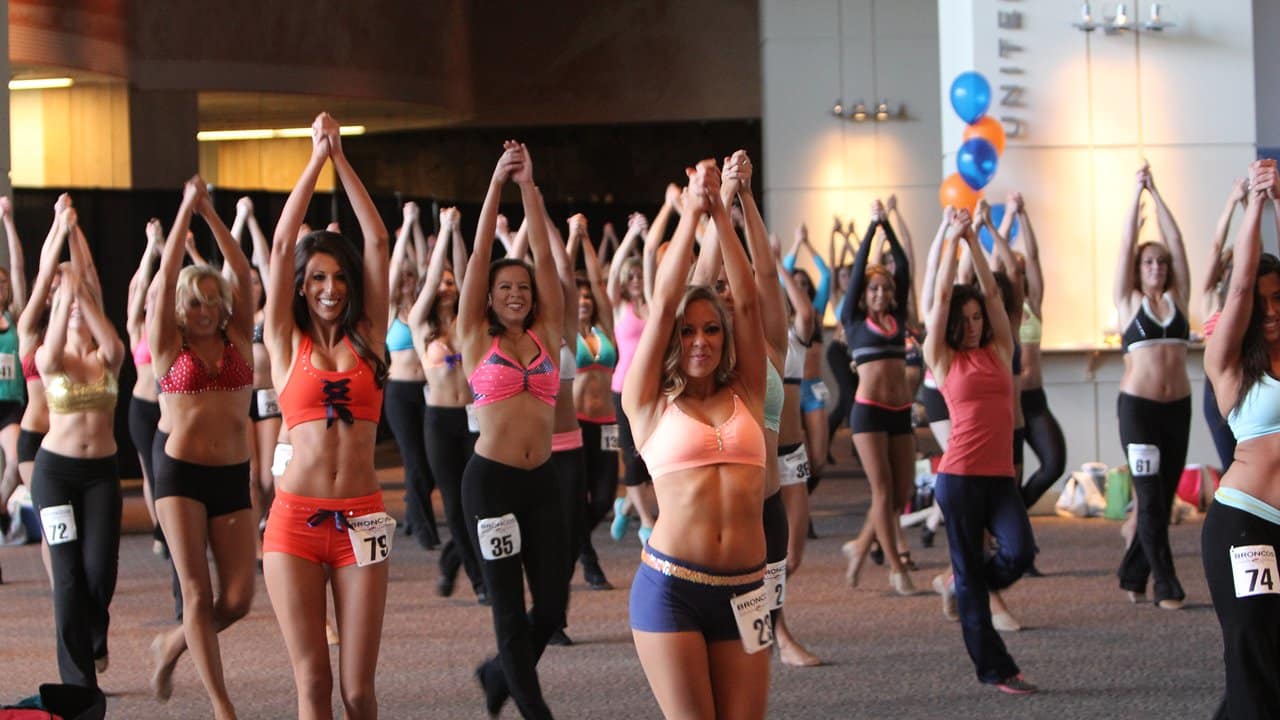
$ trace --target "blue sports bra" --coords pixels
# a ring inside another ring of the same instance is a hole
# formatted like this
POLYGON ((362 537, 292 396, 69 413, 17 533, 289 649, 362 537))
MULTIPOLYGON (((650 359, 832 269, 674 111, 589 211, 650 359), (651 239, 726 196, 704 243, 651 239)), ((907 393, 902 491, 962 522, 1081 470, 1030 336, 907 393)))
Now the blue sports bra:
POLYGON ((413 341, 411 331, 407 324, 395 317, 387 331, 386 340, 387 350, 392 352, 413 349, 413 341))
POLYGON ((1238 443, 1280 431, 1280 381, 1268 374, 1264 375, 1249 391, 1241 403, 1228 414, 1227 422, 1238 443))
POLYGON ((1125 352, 1159 344, 1186 344, 1189 339, 1189 324, 1185 316, 1177 306, 1170 293, 1166 292, 1163 297, 1166 303, 1174 308, 1172 315, 1166 320, 1157 319, 1151 309, 1147 297, 1143 297, 1140 308, 1124 331, 1122 337, 1122 347, 1125 352))
POLYGON ((612 371, 617 365, 618 357, 615 345, 609 340, 608 336, 595 327, 591 327, 591 331, 594 335, 598 344, 598 353, 593 355, 589 347, 580 334, 577 339, 576 362, 579 370, 607 370, 612 371))

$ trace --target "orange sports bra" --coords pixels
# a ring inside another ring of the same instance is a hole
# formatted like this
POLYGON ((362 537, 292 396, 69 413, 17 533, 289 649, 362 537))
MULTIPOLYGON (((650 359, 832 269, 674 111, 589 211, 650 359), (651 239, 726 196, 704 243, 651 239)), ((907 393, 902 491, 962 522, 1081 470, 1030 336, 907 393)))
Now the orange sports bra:
POLYGON ((766 456, 763 428, 746 412, 739 396, 735 392, 732 396, 734 407, 731 416, 719 426, 713 426, 685 414, 674 401, 670 402, 640 452, 653 478, 692 468, 721 464, 743 464, 764 468, 766 456))
POLYGON ((314 342, 304 333, 283 391, 279 391, 278 402, 286 426, 290 429, 303 422, 326 419, 326 427, 331 427, 336 419, 352 425, 355 419, 378 423, 380 419, 383 394, 383 389, 378 386, 372 369, 358 353, 347 337, 342 339, 357 361, 357 365, 349 371, 326 371, 314 367, 310 360, 314 342))

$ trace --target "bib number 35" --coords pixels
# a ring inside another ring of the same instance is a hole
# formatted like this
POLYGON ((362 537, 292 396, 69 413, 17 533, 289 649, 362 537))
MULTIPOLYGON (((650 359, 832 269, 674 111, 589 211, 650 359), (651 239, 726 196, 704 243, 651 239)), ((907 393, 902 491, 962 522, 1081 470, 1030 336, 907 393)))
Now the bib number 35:
POLYGON ((521 550, 521 537, 519 524, 514 514, 509 513, 498 517, 479 519, 477 526, 477 531, 480 549, 483 559, 491 561, 505 559, 519 554, 521 550))

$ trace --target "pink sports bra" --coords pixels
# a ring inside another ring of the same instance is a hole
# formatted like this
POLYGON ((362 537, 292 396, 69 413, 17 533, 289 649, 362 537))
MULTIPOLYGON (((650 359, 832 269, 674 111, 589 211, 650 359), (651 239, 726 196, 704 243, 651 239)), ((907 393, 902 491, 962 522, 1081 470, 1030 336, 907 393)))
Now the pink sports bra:
POLYGON ((149 341, 145 334, 132 349, 132 355, 135 367, 136 368, 152 364, 152 358, 149 346, 149 341))
POLYGON ((731 416, 719 426, 713 426, 684 414, 675 402, 670 402, 640 452, 653 478, 692 468, 721 464, 744 464, 763 468, 765 464, 765 440, 762 427, 745 412, 740 398, 735 392, 732 396, 734 407, 731 416))
POLYGON ((474 398, 474 404, 478 407, 510 398, 527 391, 544 403, 554 406, 559 388, 559 379, 554 362, 535 332, 526 331, 538 347, 539 352, 527 367, 502 352, 499 343, 499 338, 495 336, 487 355, 477 366, 468 379, 474 398))

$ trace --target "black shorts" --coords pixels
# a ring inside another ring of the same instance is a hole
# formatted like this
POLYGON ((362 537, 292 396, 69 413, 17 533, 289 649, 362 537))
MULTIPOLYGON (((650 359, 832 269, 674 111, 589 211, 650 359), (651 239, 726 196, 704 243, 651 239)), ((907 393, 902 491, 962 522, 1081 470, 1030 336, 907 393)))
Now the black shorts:
POLYGON ((17 401, 0 401, 0 429, 20 423, 23 415, 24 407, 24 403, 17 401))
POLYGON ((26 462, 34 462, 37 453, 45 435, 44 433, 39 433, 20 428, 19 433, 17 447, 17 459, 20 464, 26 462))
POLYGON ((930 423, 950 420, 949 412, 944 398, 939 390, 922 384, 918 392, 917 399, 924 405, 927 419, 930 423))
POLYGON ((250 508, 250 467, 249 462, 220 466, 209 466, 182 461, 171 457, 158 447, 153 460, 156 477, 154 500, 175 496, 193 499, 205 505, 208 517, 212 518, 250 508))
POLYGON ((855 400, 850 416, 849 424, 852 434, 878 432, 887 432, 890 436, 901 435, 908 435, 913 433, 911 418, 911 405, 904 408, 894 409, 855 400))

